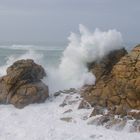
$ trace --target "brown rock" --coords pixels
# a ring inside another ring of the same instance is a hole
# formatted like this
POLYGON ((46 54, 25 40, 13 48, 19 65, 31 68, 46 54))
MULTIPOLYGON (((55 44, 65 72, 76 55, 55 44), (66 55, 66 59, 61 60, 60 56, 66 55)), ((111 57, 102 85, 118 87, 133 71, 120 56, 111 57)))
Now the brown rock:
POLYGON ((72 120, 72 117, 64 117, 62 118, 59 119, 66 122, 72 122, 73 118, 72 120))
POLYGON ((18 108, 22 108, 27 105, 33 103, 39 103, 44 102, 49 95, 48 92, 48 86, 47 86, 40 80, 45 76, 46 76, 45 70, 39 65, 33 62, 35 61, 28 59, 26 60, 21 60, 17 61, 11 66, 7 69, 7 75, 2 77, 0 81, 0 103, 6 104, 10 103, 14 105, 14 106, 18 108))
POLYGON ((121 98, 118 96, 113 96, 110 98, 109 99, 114 105, 116 105, 120 104, 121 98))
POLYGON ((127 54, 127 51, 124 49, 119 49, 121 50, 116 50, 111 52, 106 56, 99 62, 95 62, 88 64, 89 70, 90 70, 94 73, 96 77, 96 81, 98 81, 101 77, 105 75, 106 76, 111 72, 112 68, 120 59, 120 58, 126 54, 127 54))
POLYGON ((106 107, 107 105, 107 99, 101 99, 95 104, 98 104, 103 107, 106 107))
POLYGON ((44 83, 40 82, 39 82, 35 84, 30 84, 24 85, 19 88, 14 96, 12 96, 11 100, 10 98, 10 103, 14 105, 15 107, 19 108, 23 108, 23 107, 28 105, 32 103, 41 103, 45 101, 48 97, 48 88, 44 83))
POLYGON ((121 115, 128 114, 126 113, 132 109, 140 109, 140 45, 137 45, 129 54, 123 49, 112 52, 106 56, 101 60, 97 62, 92 62, 94 63, 87 65, 89 66, 89 70, 93 72, 93 74, 95 74, 97 80, 96 81, 95 85, 91 86, 86 86, 84 91, 83 89, 82 94, 83 92, 82 97, 89 103, 94 107, 99 106, 101 106, 110 110, 115 114, 121 115), (97 97, 98 94, 98 99, 97 97))
POLYGON ((104 108, 100 106, 96 106, 93 110, 91 114, 90 113, 90 117, 98 115, 102 115, 105 114, 105 109, 104 108))
POLYGON ((137 100, 137 97, 136 92, 128 92, 127 94, 127 98, 131 100, 137 100))
POLYGON ((135 100, 131 100, 127 98, 126 100, 130 107, 133 109, 137 106, 137 102, 135 100))
POLYGON ((128 116, 133 118, 138 119, 140 120, 140 111, 138 110, 133 110, 135 111, 131 111, 127 113, 128 116))
POLYGON ((107 99, 111 96, 109 87, 107 86, 103 88, 105 89, 102 91, 101 99, 102 98, 103 99, 107 99))
POLYGON ((124 106, 120 105, 118 106, 117 106, 115 110, 115 114, 119 115, 120 114, 124 113, 123 107, 124 106))
POLYGON ((109 120, 110 122, 111 117, 106 115, 104 116, 100 116, 94 119, 89 121, 89 122, 86 123, 89 125, 93 125, 91 124, 98 125, 103 125, 107 123, 109 120))
POLYGON ((87 101, 83 100, 82 100, 79 105, 78 109, 84 109, 82 108, 86 109, 90 109, 91 107, 91 106, 87 101))

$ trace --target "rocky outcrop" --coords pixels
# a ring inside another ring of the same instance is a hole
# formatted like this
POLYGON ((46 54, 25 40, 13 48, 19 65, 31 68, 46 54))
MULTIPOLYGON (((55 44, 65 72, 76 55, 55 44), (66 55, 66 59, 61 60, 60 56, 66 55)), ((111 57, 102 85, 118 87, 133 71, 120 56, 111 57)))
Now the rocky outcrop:
POLYGON ((11 66, 7 69, 7 75, 4 76, 0 78, 0 103, 3 104, 12 104, 16 107, 18 108, 22 108, 27 105, 33 103, 39 103, 44 102, 49 95, 48 92, 48 86, 47 86, 40 80, 46 75, 45 71, 42 66, 38 65, 39 64, 34 63, 34 61, 30 59, 26 59, 28 60, 21 60, 17 61, 11 66))
POLYGON ((106 79, 110 74, 111 71, 113 67, 121 58, 122 57, 127 54, 127 52, 123 47, 123 49, 112 51, 102 59, 92 63, 89 63, 88 66, 89 70, 93 72, 92 73, 96 76, 96 83, 103 78, 104 80, 106 76, 106 79))
MULTIPOLYGON (((139 113, 138 115, 132 115, 131 111, 135 109, 136 110, 140 110, 140 45, 137 45, 128 55, 127 52, 123 49, 112 52, 108 55, 104 57, 101 61, 97 62, 95 62, 89 65, 89 69, 94 73, 97 79, 95 85, 91 86, 85 86, 81 91, 81 95, 84 99, 81 103, 79 107, 80 108, 84 107, 85 106, 85 102, 89 103, 92 107, 97 108, 106 108, 110 114, 125 116, 129 114, 130 114, 135 118, 140 119, 139 113)), ((97 114, 95 110, 94 110, 93 114, 95 115, 97 114)))

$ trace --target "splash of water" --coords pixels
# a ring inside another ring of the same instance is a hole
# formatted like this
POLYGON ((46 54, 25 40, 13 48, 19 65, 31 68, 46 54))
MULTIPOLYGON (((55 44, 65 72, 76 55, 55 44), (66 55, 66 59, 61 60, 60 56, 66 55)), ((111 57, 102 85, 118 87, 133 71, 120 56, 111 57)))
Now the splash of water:
POLYGON ((40 63, 41 63, 41 61, 43 57, 43 55, 41 54, 37 54, 34 50, 30 49, 24 54, 23 54, 18 57, 15 55, 8 56, 7 59, 6 64, 0 67, 0 76, 2 76, 6 74, 6 71, 7 67, 8 67, 14 63, 16 61, 22 59, 34 59, 35 62, 40 63))
MULTIPOLYGON (((28 58, 33 59, 38 63, 42 65, 46 69, 47 73, 47 78, 43 80, 49 85, 50 91, 52 93, 58 90, 62 90, 68 88, 79 88, 84 85, 86 84, 90 85, 94 84, 96 79, 94 75, 90 72, 88 71, 87 64, 88 63, 98 60, 100 60, 103 56, 107 55, 110 51, 115 50, 122 48, 123 44, 121 33, 115 30, 102 31, 98 29, 97 29, 93 32, 89 31, 85 26, 81 25, 79 27, 80 34, 71 33, 71 34, 68 39, 69 39, 69 43, 65 50, 64 50, 60 65, 59 65, 57 69, 56 66, 52 67, 48 67, 47 63, 45 59, 42 54, 40 54, 36 51, 39 47, 35 49, 33 46, 29 46, 25 47, 28 48, 28 52, 24 54, 19 57, 13 56, 9 56, 9 57, 6 64, 0 68, 0 75, 4 75, 7 67, 13 63, 15 61, 21 59, 26 59, 28 58)), ((22 46, 13 46, 11 47, 15 49, 15 47, 22 48, 22 46)), ((45 47, 41 49, 49 49, 45 47)))
POLYGON ((61 76, 66 83, 66 81, 72 84, 69 84, 75 87, 80 87, 86 84, 90 85, 94 84, 96 79, 94 75, 88 71, 87 64, 88 63, 101 59, 103 56, 107 55, 110 51, 115 50, 122 48, 123 41, 122 38, 121 33, 115 30, 111 30, 104 32, 103 32, 98 29, 97 28, 94 32, 90 32, 85 26, 81 25, 79 27, 80 34, 71 33, 70 37, 67 39, 69 39, 69 43, 68 47, 64 50, 63 55, 60 66, 59 65, 59 70, 60 78, 61 76))

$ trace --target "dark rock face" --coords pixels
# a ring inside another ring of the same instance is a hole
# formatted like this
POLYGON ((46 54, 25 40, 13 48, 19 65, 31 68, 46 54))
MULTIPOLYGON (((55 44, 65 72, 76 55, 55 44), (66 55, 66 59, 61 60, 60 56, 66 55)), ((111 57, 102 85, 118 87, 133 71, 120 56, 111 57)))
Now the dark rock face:
POLYGON ((42 66, 38 65, 39 64, 34 63, 34 61, 30 59, 26 59, 28 60, 21 60, 17 61, 11 66, 7 69, 7 75, 0 78, 0 103, 5 104, 12 104, 16 107, 18 108, 22 108, 27 105, 33 103, 39 103, 44 102, 49 95, 48 92, 48 86, 47 86, 40 80, 46 75, 45 71, 42 66))
POLYGON ((94 62, 90 64, 88 64, 89 70, 93 72, 92 73, 96 76, 96 82, 100 80, 100 78, 104 78, 109 75, 113 67, 120 59, 122 57, 127 54, 127 51, 123 48, 124 49, 116 50, 111 52, 101 60, 100 60, 96 62, 94 62))
MULTIPOLYGON (((97 79, 95 85, 91 86, 85 86, 81 91, 81 96, 89 103, 94 107, 99 106, 103 107, 107 109, 108 109, 111 114, 123 115, 124 116, 128 114, 133 109, 140 110, 140 45, 137 45, 128 55, 127 53, 124 49, 112 52, 107 56, 106 56, 99 62, 95 62, 90 65, 90 69, 95 75, 97 79)), ((82 105, 82 101, 80 105, 81 107, 82 105)))

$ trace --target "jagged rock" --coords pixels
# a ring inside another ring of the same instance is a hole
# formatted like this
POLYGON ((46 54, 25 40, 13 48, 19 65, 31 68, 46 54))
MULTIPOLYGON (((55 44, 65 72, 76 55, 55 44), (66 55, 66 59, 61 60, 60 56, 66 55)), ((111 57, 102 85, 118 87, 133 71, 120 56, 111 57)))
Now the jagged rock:
POLYGON ((112 129, 111 128, 116 130, 120 130, 118 131, 125 129, 123 128, 127 127, 127 130, 130 132, 140 132, 140 121, 138 120, 129 120, 126 116, 125 118, 121 118, 116 116, 110 116, 109 114, 107 115, 99 115, 95 117, 91 117, 87 122, 88 125, 101 125, 108 129, 112 129))
POLYGON ((86 100, 82 100, 79 105, 78 109, 83 109, 81 108, 90 109, 91 107, 91 106, 86 100))
POLYGON ((56 91, 53 95, 56 97, 60 95, 61 93, 59 90, 57 93, 56 91))
POLYGON ((93 110, 90 115, 90 117, 98 115, 105 115, 106 114, 106 110, 102 107, 100 106, 96 106, 93 110))
POLYGON ((77 93, 77 90, 74 88, 69 88, 71 89, 60 90, 54 93, 53 95, 56 97, 60 95, 61 94, 72 94, 70 95, 77 93))
POLYGON ((130 127, 130 132, 140 132, 140 120, 135 120, 133 123, 131 129, 130 127))
POLYGON ((93 62, 93 63, 89 65, 89 70, 93 72, 97 79, 95 85, 91 86, 85 86, 81 91, 81 95, 85 101, 86 101, 93 107, 100 106, 106 108, 111 114, 115 114, 124 116, 128 114, 127 113, 133 109, 140 110, 140 45, 137 45, 129 54, 123 49, 112 52, 106 56, 101 60, 97 62, 93 62))
POLYGON ((89 122, 86 123, 89 125, 93 125, 91 124, 98 125, 103 125, 107 123, 109 120, 110 122, 111 117, 106 115, 102 116, 100 116, 96 118, 94 118, 94 119, 89 121, 89 122))
POLYGON ((113 66, 120 60, 120 58, 127 54, 127 51, 123 48, 124 49, 116 50, 111 52, 102 59, 103 60, 98 61, 88 64, 89 70, 91 70, 96 77, 96 82, 101 78, 105 78, 107 74, 108 75, 109 75, 111 71, 113 66))
POLYGON ((72 112, 74 110, 71 109, 69 109, 64 112, 63 113, 63 114, 72 112))
POLYGON ((127 119, 115 118, 113 118, 109 120, 105 125, 106 128, 109 129, 114 127, 116 130, 121 130, 125 127, 127 123, 127 119))
POLYGON ((63 104, 58 105, 61 107, 63 107, 67 105, 72 105, 78 103, 80 100, 79 94, 76 94, 75 93, 73 94, 66 95, 62 103, 63 104), (76 95, 74 96, 73 97, 74 94, 76 95))
POLYGON ((127 114, 129 118, 130 117, 138 120, 140 120, 140 111, 134 110, 131 111, 127 113, 129 114, 127 114))
POLYGON ((62 118, 59 119, 66 122, 72 122, 73 118, 72 120, 72 117, 64 117, 62 118))
POLYGON ((30 59, 26 59, 28 60, 21 60, 17 61, 11 66, 7 69, 7 75, 4 76, 0 78, 0 103, 3 104, 12 104, 16 107, 18 108, 22 108, 27 105, 33 103, 39 103, 44 102, 49 95, 48 92, 48 86, 47 86, 40 80, 46 75, 45 71, 42 66, 38 65, 39 64, 34 63, 34 61, 30 59))

